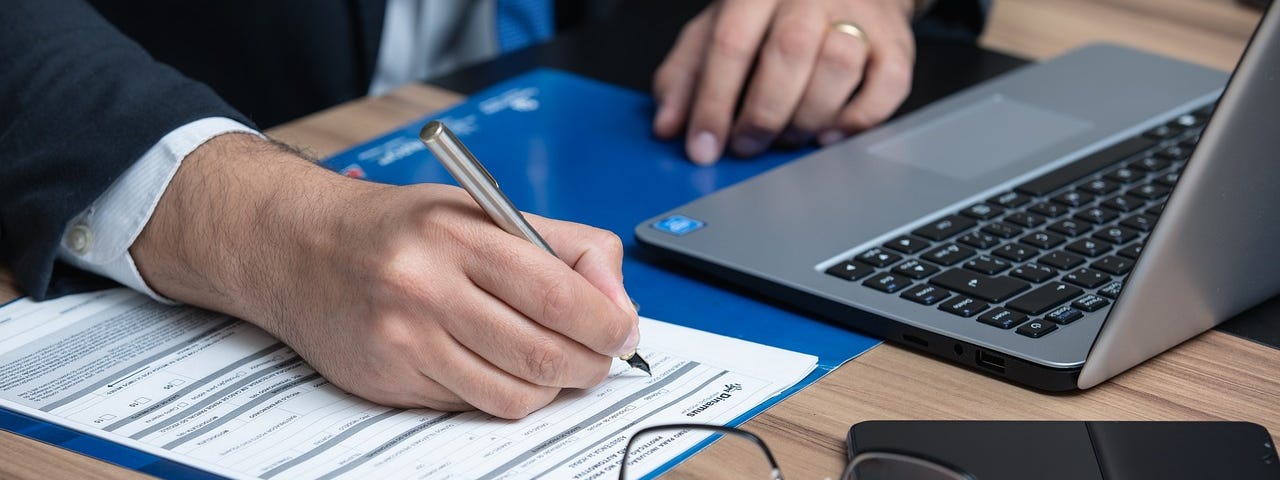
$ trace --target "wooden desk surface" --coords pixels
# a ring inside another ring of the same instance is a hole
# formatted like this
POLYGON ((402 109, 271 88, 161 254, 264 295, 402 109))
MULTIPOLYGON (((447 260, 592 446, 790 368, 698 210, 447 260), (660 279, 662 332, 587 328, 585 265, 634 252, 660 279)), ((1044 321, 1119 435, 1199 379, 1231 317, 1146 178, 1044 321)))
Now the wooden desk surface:
MULTIPOLYGON (((749 422, 745 427, 765 437, 789 478, 837 478, 844 462, 844 435, 851 424, 870 419, 990 419, 1239 420, 1260 423, 1280 438, 1280 351, 1212 330, 1094 389, 1081 393, 1049 395, 1034 392, 889 345, 878 346, 749 422)), ((1232 68, 1260 15, 1257 11, 1238 6, 1233 0, 997 0, 983 46, 1030 58, 1047 58, 1088 42, 1108 40, 1223 69, 1232 68)), ((433 87, 411 85, 383 97, 357 100, 273 129, 268 133, 318 156, 325 156, 460 100, 460 96, 433 87)), ((5 432, 0 433, 0 478, 138 478, 140 474, 5 432)), ((675 469, 666 478, 734 478, 732 467, 758 454, 718 443, 675 469)), ((7 272, 0 268, 0 300, 18 295, 7 272)))

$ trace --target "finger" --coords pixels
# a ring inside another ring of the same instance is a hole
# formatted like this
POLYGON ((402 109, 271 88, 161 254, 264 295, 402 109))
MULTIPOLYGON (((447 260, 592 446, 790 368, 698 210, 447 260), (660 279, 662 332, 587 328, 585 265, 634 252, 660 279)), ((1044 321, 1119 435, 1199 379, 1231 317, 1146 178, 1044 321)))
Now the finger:
MULTIPOLYGON (((872 45, 863 85, 853 99, 841 112, 838 122, 841 129, 845 132, 855 132, 867 129, 886 120, 906 98, 910 91, 914 58, 914 42, 909 32, 893 28, 893 37, 872 45)), ((871 41, 877 41, 874 36, 871 41)))
POLYGON ((475 238, 471 257, 463 260, 465 273, 474 283, 530 319, 603 355, 616 356, 632 352, 638 339, 629 338, 633 329, 632 314, 623 310, 602 292, 558 258, 514 236, 504 234, 499 236, 475 238))
POLYGON ((683 27, 673 48, 656 71, 654 77, 654 95, 658 105, 654 120, 653 128, 656 135, 662 138, 673 138, 683 129, 690 107, 690 102, 701 71, 701 60, 707 48, 710 32, 711 9, 709 7, 683 27))
POLYGON ((610 357, 595 352, 576 342, 533 322, 498 299, 476 287, 468 294, 450 299, 449 314, 440 320, 455 340, 499 369, 534 385, 557 387, 585 388, 598 384, 607 374, 612 361, 610 357))
POLYGON ((699 78, 686 140, 686 151, 692 161, 703 165, 712 164, 720 158, 733 117, 734 108, 773 12, 772 2, 742 1, 727 1, 721 5, 713 25, 703 72, 699 78))
POLYGON ((422 375, 434 381, 455 394, 464 402, 482 411, 506 419, 522 418, 551 402, 559 392, 559 388, 536 385, 515 377, 499 369, 456 341, 445 347, 421 352, 422 375))
POLYGON ((611 232, 578 224, 529 215, 529 220, 555 250, 561 259, 625 311, 633 311, 634 307, 624 287, 622 269, 624 251, 621 239, 611 232))
POLYGON ((738 156, 754 156, 763 151, 790 120, 803 94, 816 60, 825 31, 825 14, 810 2, 789 2, 780 7, 766 39, 760 50, 760 58, 751 79, 744 102, 730 135, 729 150, 738 156))
POLYGON ((861 80, 868 50, 864 41, 857 37, 832 30, 828 26, 811 78, 794 116, 789 134, 784 140, 795 145, 806 143, 820 130, 836 125, 836 117, 861 80))

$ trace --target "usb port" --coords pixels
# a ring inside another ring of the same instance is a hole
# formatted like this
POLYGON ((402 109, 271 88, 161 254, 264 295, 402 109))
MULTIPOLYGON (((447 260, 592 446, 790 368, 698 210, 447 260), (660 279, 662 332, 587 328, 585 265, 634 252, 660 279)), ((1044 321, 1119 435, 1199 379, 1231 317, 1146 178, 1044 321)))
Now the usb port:
POLYGON ((1001 374, 1005 373, 1005 359, 1001 356, 982 350, 976 350, 976 358, 978 365, 1001 374))

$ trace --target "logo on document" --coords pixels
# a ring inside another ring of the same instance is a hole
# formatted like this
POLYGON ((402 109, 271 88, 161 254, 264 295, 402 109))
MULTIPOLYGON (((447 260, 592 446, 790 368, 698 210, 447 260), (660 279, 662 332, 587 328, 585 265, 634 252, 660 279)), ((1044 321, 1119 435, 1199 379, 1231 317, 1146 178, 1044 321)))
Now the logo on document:
POLYGON ((353 178, 361 179, 365 178, 366 175, 363 169, 357 164, 351 164, 341 170, 340 173, 345 176, 353 178))
POLYGON ((706 225, 704 222, 680 215, 671 215, 650 225, 655 229, 677 236, 682 236, 700 229, 706 225))

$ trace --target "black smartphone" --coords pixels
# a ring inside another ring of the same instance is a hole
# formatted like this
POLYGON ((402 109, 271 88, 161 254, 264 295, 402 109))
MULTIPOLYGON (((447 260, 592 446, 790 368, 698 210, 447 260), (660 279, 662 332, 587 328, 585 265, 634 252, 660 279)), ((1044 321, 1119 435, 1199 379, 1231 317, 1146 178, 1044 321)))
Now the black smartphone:
POLYGON ((1033 479, 1049 480, 1194 479, 1280 480, 1280 464, 1272 438, 1263 426, 1245 422, 1036 421, 864 421, 853 426, 848 432, 847 447, 850 460, 865 458, 878 452, 889 452, 900 457, 925 459, 958 471, 959 475, 943 478, 973 478, 978 480, 1033 479))

